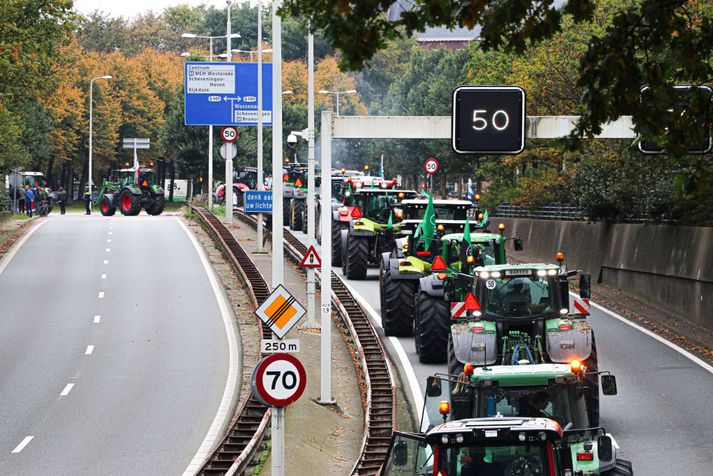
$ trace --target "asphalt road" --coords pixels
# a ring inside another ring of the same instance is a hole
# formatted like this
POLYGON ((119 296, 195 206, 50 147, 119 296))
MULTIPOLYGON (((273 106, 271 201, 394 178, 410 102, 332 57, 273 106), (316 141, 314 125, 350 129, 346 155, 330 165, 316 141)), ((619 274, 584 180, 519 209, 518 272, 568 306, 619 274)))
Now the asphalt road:
MULTIPOLYGON (((713 394, 713 368, 701 366, 664 343, 616 318, 613 314, 592 306, 591 321, 596 334, 600 370, 610 370, 617 378, 618 396, 601 396, 601 423, 614 437, 620 447, 620 457, 631 460, 637 475, 697 475, 710 474, 710 455, 713 450, 713 441, 710 436, 713 429, 713 412, 710 406, 710 399, 713 394)), ((413 338, 391 338, 390 342, 396 347, 397 364, 407 385, 423 400, 426 377, 437 372, 447 372, 446 365, 419 364, 413 338)), ((348 285, 360 295, 360 299, 369 306, 380 320, 378 269, 369 269, 367 279, 363 281, 347 280, 348 285)), ((303 233, 293 232, 305 243, 307 238, 303 233)), ((334 270, 343 278, 341 270, 334 270)))
POLYGON ((174 216, 103 217, 97 214, 87 217, 80 215, 55 216, 40 226, 19 249, 0 276, 0 474, 30 475, 126 474, 174 475, 183 473, 200 448, 224 401, 229 370, 235 370, 235 341, 229 346, 229 334, 213 286, 187 233, 174 216))

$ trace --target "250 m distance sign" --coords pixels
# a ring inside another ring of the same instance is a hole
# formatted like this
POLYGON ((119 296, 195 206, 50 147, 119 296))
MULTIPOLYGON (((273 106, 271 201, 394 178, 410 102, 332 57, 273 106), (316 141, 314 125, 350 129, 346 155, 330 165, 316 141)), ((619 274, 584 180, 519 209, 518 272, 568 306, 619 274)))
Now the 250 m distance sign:
POLYGON ((254 369, 251 380, 252 391, 256 398, 269 406, 284 407, 296 401, 304 392, 306 385, 306 372, 300 361, 294 355, 283 353, 276 353, 263 358, 254 369))
POLYGON ((526 106, 525 90, 517 86, 460 86, 453 92, 452 135, 452 147, 457 153, 490 154, 517 154, 523 151, 525 146, 526 106))

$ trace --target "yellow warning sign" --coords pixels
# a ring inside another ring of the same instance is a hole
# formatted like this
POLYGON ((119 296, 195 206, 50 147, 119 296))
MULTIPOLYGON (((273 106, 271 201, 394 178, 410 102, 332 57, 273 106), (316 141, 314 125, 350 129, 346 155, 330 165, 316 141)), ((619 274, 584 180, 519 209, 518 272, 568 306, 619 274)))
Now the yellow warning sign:
POLYGON ((278 338, 282 339, 286 334, 301 318, 306 312, 297 300, 280 284, 256 310, 255 314, 270 327, 272 331, 278 338))

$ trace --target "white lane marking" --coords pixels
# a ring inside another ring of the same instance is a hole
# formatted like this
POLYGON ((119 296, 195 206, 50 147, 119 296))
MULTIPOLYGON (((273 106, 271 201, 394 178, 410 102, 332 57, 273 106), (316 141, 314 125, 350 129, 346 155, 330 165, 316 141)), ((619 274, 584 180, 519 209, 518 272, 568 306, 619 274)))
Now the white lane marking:
POLYGON ((49 220, 45 220, 40 222, 35 225, 23 236, 15 243, 2 260, 0 260, 0 275, 1 275, 9 263, 21 247, 38 228, 49 220))
POLYGON ((96 324, 100 323, 101 319, 101 316, 99 315, 95 315, 93 321, 96 324))
POLYGON ((110 236, 114 233, 110 231, 108 233, 109 237, 110 236))
POLYGON ((105 298, 104 297, 104 292, 102 291, 101 290, 98 294, 98 298, 101 299, 105 298))
POLYGON ((85 351, 85 355, 92 355, 94 350, 94 345, 88 345, 85 351))
POLYGON ((34 437, 35 436, 26 436, 17 446, 12 451, 13 454, 18 453, 20 453, 30 442, 34 437))
POLYGON ((105 248, 107 249, 104 251, 109 252, 112 250, 110 248, 105 248))
MULTIPOLYGON (((712 366, 693 354, 686 350, 651 331, 602 306, 590 300, 590 304, 601 311, 622 322, 634 328, 674 350, 709 372, 713 374, 713 366, 712 366)), ((573 296, 579 296, 574 293, 569 293, 573 296)))
POLYGON ((106 264, 104 265, 108 264, 108 260, 103 260, 103 264, 106 264))
MULTIPOLYGON (((396 352, 398 359, 402 364, 411 394, 417 410, 416 414, 420 417, 423 412, 423 398, 420 386, 414 370, 406 352, 398 337, 388 337, 396 352)), ((339 277, 351 293, 359 302, 362 306, 371 316, 375 323, 383 328, 381 316, 376 311, 357 291, 348 284, 347 280, 343 279, 339 277)))
POLYGON ((101 279, 107 279, 107 274, 102 274, 101 277, 101 279))
POLYGON ((65 387, 60 394, 60 396, 67 396, 73 388, 75 384, 73 383, 68 383, 65 387))
POLYGON ((212 449, 222 436, 220 430, 231 417, 230 411, 231 403, 238 381, 239 357, 237 336, 227 304, 219 286, 218 280, 203 250, 192 233, 181 220, 175 218, 188 236, 196 251, 199 256, 212 288, 221 313, 228 340, 229 352, 229 363, 228 376, 220 405, 213 421, 204 439, 191 461, 182 475, 189 476, 196 474, 201 467, 204 460, 212 453, 212 449))
POLYGON ((112 240, 111 239, 107 239, 107 243, 111 243, 112 240))

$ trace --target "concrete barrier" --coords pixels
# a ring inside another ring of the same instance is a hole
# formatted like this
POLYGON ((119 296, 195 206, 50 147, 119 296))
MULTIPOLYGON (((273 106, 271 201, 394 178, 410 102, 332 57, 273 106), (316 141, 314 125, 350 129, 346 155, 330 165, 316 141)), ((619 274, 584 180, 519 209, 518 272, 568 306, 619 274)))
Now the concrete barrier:
POLYGON ((667 309, 713 331, 713 227, 684 227, 665 225, 616 224, 522 219, 494 218, 493 223, 505 222, 509 235, 523 238, 527 254, 552 263, 555 251, 565 252, 567 267, 580 269, 590 273, 594 280, 620 289, 648 303, 667 309))

